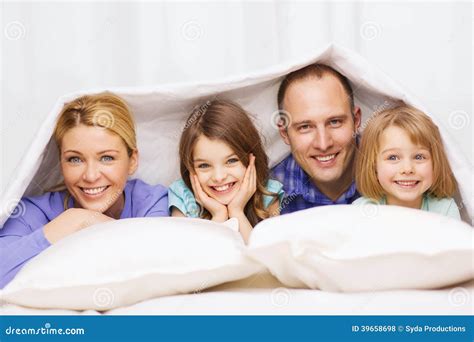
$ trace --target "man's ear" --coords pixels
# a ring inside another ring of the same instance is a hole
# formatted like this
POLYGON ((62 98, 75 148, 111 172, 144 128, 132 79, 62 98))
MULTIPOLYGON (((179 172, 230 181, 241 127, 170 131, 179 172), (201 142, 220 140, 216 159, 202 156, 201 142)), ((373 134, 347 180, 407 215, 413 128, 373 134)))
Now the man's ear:
POLYGON ((358 131, 361 125, 361 121, 362 115, 360 107, 356 106, 354 108, 354 112, 353 116, 354 120, 354 127, 356 132, 358 131))
POLYGON ((288 134, 288 128, 284 127, 280 127, 279 130, 280 135, 285 143, 285 144, 290 145, 290 142, 288 134))
POLYGON ((134 150, 129 158, 130 160, 128 174, 130 175, 134 174, 138 167, 139 161, 138 163, 139 157, 138 150, 134 150))
POLYGON ((290 145, 290 142, 288 134, 288 128, 286 127, 279 127, 279 131, 280 135, 285 143, 285 144, 290 145))

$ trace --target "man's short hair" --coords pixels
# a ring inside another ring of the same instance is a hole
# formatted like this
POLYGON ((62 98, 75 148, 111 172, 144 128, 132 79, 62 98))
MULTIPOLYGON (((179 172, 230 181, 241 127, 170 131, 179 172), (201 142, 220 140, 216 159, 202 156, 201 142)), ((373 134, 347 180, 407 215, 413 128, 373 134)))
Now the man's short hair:
POLYGON ((331 75, 338 79, 343 87, 348 97, 352 114, 354 114, 354 98, 352 88, 348 79, 340 73, 331 67, 323 64, 316 63, 307 66, 303 68, 292 72, 285 76, 279 88, 277 100, 278 100, 278 107, 281 112, 283 109, 283 103, 287 89, 294 82, 306 79, 313 78, 320 79, 324 76, 331 75))

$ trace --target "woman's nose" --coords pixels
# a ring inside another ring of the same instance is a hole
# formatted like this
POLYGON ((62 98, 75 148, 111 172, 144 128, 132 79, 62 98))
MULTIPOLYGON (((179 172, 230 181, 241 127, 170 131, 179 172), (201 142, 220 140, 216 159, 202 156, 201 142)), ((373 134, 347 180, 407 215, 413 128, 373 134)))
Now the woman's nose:
POLYGON ((86 169, 83 175, 83 179, 88 182, 92 182, 91 183, 97 180, 100 176, 100 170, 99 166, 94 163, 87 163, 86 169))

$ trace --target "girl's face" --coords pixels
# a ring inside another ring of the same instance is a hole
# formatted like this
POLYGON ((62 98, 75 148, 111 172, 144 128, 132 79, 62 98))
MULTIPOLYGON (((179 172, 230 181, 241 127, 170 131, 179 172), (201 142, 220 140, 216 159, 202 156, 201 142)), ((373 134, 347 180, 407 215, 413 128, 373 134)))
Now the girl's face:
POLYGON ((61 166, 66 187, 75 200, 77 205, 83 208, 103 213, 120 213, 123 208, 123 192, 128 176, 134 173, 138 165, 138 160, 136 150, 129 158, 126 146, 122 139, 117 135, 104 128, 80 125, 67 131, 61 142, 61 166))
POLYGON ((202 135, 198 139, 193 152, 193 158, 194 170, 205 193, 219 202, 225 205, 229 204, 237 192, 244 178, 246 168, 235 153, 226 143, 221 140, 216 139, 212 140, 202 135))
POLYGON ((423 194, 429 189, 433 182, 433 166, 430 152, 426 147, 414 145, 407 133, 402 129, 395 126, 390 126, 382 134, 380 140, 380 151, 377 157, 377 174, 378 180, 385 192, 387 204, 397 205, 414 208, 421 208, 423 194))

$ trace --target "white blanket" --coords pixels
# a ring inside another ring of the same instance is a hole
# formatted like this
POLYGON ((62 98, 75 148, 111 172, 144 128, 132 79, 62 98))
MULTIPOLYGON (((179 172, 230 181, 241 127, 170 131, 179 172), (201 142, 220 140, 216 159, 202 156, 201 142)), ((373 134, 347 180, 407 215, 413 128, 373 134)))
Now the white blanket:
MULTIPOLYGON (((80 95, 108 90, 117 93, 125 98, 130 105, 136 118, 140 156, 140 167, 134 176, 152 184, 160 183, 167 185, 179 177, 177 144, 185 119, 195 103, 217 96, 234 100, 255 115, 257 124, 266 140, 267 151, 272 165, 282 159, 289 151, 280 139, 275 123, 275 115, 277 108, 276 95, 280 81, 283 75, 317 61, 328 64, 348 77, 354 89, 356 103, 362 107, 363 116, 366 120, 372 113, 389 105, 395 99, 400 99, 430 114, 428 109, 392 79, 355 53, 339 46, 332 44, 309 56, 284 64, 270 67, 257 73, 252 73, 215 82, 203 81, 190 84, 179 84, 140 88, 123 88, 93 89, 63 96, 57 102, 39 130, 30 148, 24 157, 16 173, 1 196, 0 225, 3 225, 9 214, 23 195, 40 194, 60 181, 58 151, 51 138, 56 119, 64 103, 69 101, 80 95)), ((433 117, 434 122, 439 126, 451 165, 460 187, 460 194, 456 199, 461 206, 464 220, 472 223, 472 184, 473 170, 438 119, 433 117)))
POLYGON ((92 310, 81 311, 50 309, 34 309, 8 304, 0 307, 0 315, 98 315, 102 314, 113 315, 469 315, 473 314, 472 300, 474 293, 474 281, 438 290, 398 290, 350 293, 338 293, 315 290, 286 288, 269 274, 262 273, 252 277, 235 282, 221 285, 201 292, 150 299, 133 305, 103 312, 92 310))

